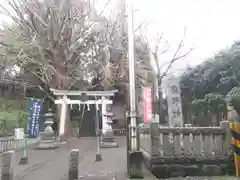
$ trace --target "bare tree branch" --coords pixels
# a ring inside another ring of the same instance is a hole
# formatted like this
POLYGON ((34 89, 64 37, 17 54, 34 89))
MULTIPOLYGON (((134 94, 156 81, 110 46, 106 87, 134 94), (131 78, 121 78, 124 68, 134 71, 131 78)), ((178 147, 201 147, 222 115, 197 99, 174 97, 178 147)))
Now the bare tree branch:
POLYGON ((191 47, 188 51, 181 55, 179 55, 179 53, 181 50, 181 48, 185 45, 183 45, 186 33, 186 28, 184 28, 184 33, 183 37, 179 43, 177 48, 172 58, 168 64, 167 68, 166 69, 163 73, 161 77, 161 79, 165 76, 166 76, 171 67, 172 67, 173 63, 174 63, 179 60, 181 60, 189 55, 195 48, 196 47, 191 47))
POLYGON ((181 51, 184 46, 184 42, 186 33, 186 28, 184 28, 184 31, 183 36, 178 45, 170 61, 164 63, 160 65, 160 58, 162 54, 168 53, 168 49, 169 50, 167 42, 165 42, 165 47, 162 51, 160 48, 160 45, 163 40, 163 37, 164 33, 161 33, 157 40, 157 43, 153 51, 152 52, 150 48, 150 44, 148 41, 147 37, 142 34, 144 33, 141 33, 142 36, 145 40, 145 42, 149 48, 149 51, 150 55, 148 56, 153 56, 154 63, 156 64, 157 68, 157 74, 160 78, 160 82, 161 81, 163 77, 167 75, 168 71, 170 70, 172 66, 176 61, 184 59, 187 56, 196 48, 192 47, 186 52, 182 54, 180 54, 181 51), (164 72, 160 72, 165 65, 167 65, 167 67, 165 71, 164 72), (159 74, 161 73, 161 75, 159 74))
POLYGON ((55 98, 49 94, 49 91, 47 91, 40 85, 37 87, 46 94, 45 95, 53 102, 55 101, 55 98))

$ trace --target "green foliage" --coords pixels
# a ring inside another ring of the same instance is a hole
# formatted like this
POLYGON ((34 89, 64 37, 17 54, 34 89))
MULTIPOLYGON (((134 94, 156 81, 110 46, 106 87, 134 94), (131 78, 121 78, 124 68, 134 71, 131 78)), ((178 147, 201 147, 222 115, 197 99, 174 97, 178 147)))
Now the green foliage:
MULTIPOLYGON (((206 61, 194 68, 189 68, 186 72, 182 74, 181 79, 181 87, 183 107, 183 114, 185 118, 192 119, 188 115, 192 108, 189 108, 183 104, 190 104, 193 100, 198 99, 206 99, 211 105, 209 111, 215 114, 219 111, 224 113, 226 104, 221 100, 224 97, 235 87, 240 86, 240 41, 232 43, 232 46, 221 51, 214 56, 210 58, 206 61), (210 93, 212 95, 205 96, 210 93), (220 94, 217 96, 212 94, 220 94), (219 96, 223 95, 223 97, 219 96)), ((236 97, 232 102, 237 108, 238 104, 236 97)))
MULTIPOLYGON (((214 120, 214 123, 219 123, 216 121, 219 121, 221 117, 226 116, 227 116, 227 103, 225 100, 223 95, 215 93, 209 93, 208 95, 207 93, 203 99, 196 99, 192 101, 191 106, 191 114, 194 115, 196 121, 206 121, 207 118, 211 117, 213 117, 209 119, 210 121, 210 119, 214 120)), ((201 122, 196 122, 197 124, 201 124, 203 123, 201 122)), ((202 124, 206 124, 206 122, 205 122, 202 124)))
POLYGON ((240 87, 234 87, 227 95, 228 100, 230 105, 234 108, 238 115, 240 115, 240 87))
POLYGON ((206 101, 203 99, 195 99, 197 100, 193 100, 192 103, 191 110, 194 116, 200 116, 207 113, 207 109, 206 107, 208 106, 206 101))
POLYGON ((226 114, 227 112, 227 104, 225 100, 223 95, 214 93, 210 93, 206 95, 205 96, 204 101, 206 101, 208 106, 208 110, 213 114, 216 115, 222 113, 226 114))
POLYGON ((234 87, 240 85, 240 50, 239 46, 240 42, 235 42, 231 47, 220 52, 213 57, 201 64, 196 67, 197 68, 190 69, 182 75, 181 79, 181 83, 182 93, 183 98, 188 99, 191 101, 194 99, 200 99, 204 98, 205 94, 212 93, 217 93, 225 95, 234 87))
POLYGON ((0 100, 0 112, 10 112, 8 113, 15 112, 16 110, 20 111, 24 111, 28 110, 26 108, 26 100, 22 99, 13 100, 1 99, 0 100))
POLYGON ((27 112, 23 111, 20 111, 16 110, 12 112, 1 112, 0 115, 1 127, 0 132, 12 132, 14 128, 19 128, 17 127, 24 128, 26 131, 27 129, 27 112))
POLYGON ((197 116, 203 114, 211 113, 216 115, 217 114, 222 113, 226 114, 227 112, 227 104, 225 100, 223 95, 214 93, 210 93, 205 95, 204 99, 197 99, 192 101, 192 110, 194 115, 197 116))
POLYGON ((26 131, 27 129, 27 116, 26 101, 24 100, 10 100, 0 99, 0 133, 7 132, 8 132, 12 133, 13 129, 19 127, 24 128, 26 131))
POLYGON ((27 130, 28 122, 28 113, 23 111, 20 111, 19 114, 17 121, 18 121, 18 127, 20 128, 24 128, 26 134, 27 130))

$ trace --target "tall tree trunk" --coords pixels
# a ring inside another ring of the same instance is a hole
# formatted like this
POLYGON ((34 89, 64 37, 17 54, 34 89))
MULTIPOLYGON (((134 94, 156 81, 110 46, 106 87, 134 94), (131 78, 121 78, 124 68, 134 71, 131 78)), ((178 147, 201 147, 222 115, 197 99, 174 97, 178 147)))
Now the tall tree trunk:
MULTIPOLYGON (((55 84, 56 89, 61 89, 59 90, 66 89, 67 89, 67 83, 66 74, 66 70, 65 65, 57 64, 55 66, 56 72, 54 82, 55 80, 54 86, 55 84)), ((70 110, 68 106, 66 110, 65 128, 65 132, 64 136, 67 138, 71 136, 72 136, 72 124, 70 114, 70 110)), ((61 107, 61 105, 57 105, 57 119, 59 123, 58 124, 60 125, 61 107)), ((58 97, 59 99, 61 98, 59 97, 58 97)))
MULTIPOLYGON (((158 108, 157 106, 159 117, 159 124, 164 124, 166 123, 164 110, 163 103, 164 105, 163 100, 162 87, 161 89, 162 83, 162 77, 158 75, 157 77, 157 81, 158 82, 154 81, 158 84, 154 86, 157 88, 155 88, 158 92, 158 98, 156 100, 158 103, 158 108)), ((155 94, 154 95, 155 97, 155 94)))

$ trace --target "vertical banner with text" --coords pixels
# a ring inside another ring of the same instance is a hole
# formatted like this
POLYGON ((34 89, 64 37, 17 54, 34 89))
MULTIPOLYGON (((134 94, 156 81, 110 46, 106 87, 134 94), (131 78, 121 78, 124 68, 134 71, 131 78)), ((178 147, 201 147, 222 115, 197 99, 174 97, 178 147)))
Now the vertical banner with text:
POLYGON ((152 121, 152 91, 151 87, 143 87, 143 105, 144 115, 143 113, 144 118, 144 122, 147 123, 151 123, 152 121))
POLYGON ((39 123, 40 121, 41 113, 43 106, 43 101, 38 99, 30 98, 28 100, 28 135, 30 138, 34 138, 38 136, 39 134, 39 123))

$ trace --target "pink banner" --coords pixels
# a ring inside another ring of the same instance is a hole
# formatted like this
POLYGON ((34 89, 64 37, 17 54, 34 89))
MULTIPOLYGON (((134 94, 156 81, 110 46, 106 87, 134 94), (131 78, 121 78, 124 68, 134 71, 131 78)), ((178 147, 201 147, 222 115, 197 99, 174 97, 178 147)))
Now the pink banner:
POLYGON ((144 115, 143 113, 144 118, 144 122, 147 123, 151 123, 152 121, 152 91, 150 87, 144 87, 143 90, 143 105, 144 115))

